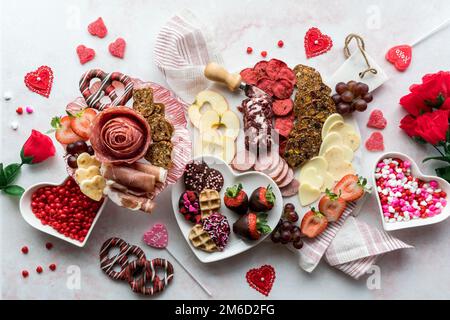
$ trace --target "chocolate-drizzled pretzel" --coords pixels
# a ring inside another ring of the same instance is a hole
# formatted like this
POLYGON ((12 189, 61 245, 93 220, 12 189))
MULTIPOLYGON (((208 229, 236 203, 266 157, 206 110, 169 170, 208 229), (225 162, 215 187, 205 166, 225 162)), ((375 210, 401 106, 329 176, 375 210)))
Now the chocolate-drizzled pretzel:
POLYGON ((101 248, 100 253, 100 265, 103 272, 111 278, 117 280, 128 280, 126 271, 130 263, 129 256, 135 255, 139 261, 141 259, 146 259, 144 251, 140 248, 134 245, 130 245, 122 239, 118 238, 111 238, 104 243, 101 248), (112 257, 109 257, 109 254, 112 248, 117 248, 120 250, 118 254, 112 257), (121 270, 117 271, 114 270, 115 266, 120 266, 121 270))
POLYGON ((134 84, 130 77, 118 72, 115 72, 108 74, 99 69, 94 69, 85 73, 80 80, 79 86, 82 94, 86 101, 86 104, 90 107, 101 111, 112 106, 125 106, 132 96, 132 92, 134 84), (122 96, 118 97, 112 82, 117 81, 123 83, 124 87, 124 92, 122 96), (101 80, 100 89, 95 93, 91 93, 90 84, 93 79, 97 79, 101 80), (102 103, 101 100, 104 96, 108 96, 112 102, 106 103, 102 103))
POLYGON ((153 295, 164 290, 167 285, 172 281, 174 271, 171 263, 164 259, 157 258, 149 261, 144 259, 136 260, 129 264, 126 270, 128 281, 133 292, 145 295, 153 295), (165 273, 164 278, 160 279, 157 274, 157 269, 159 268, 163 269, 165 273), (139 272, 141 274, 136 277, 139 272))

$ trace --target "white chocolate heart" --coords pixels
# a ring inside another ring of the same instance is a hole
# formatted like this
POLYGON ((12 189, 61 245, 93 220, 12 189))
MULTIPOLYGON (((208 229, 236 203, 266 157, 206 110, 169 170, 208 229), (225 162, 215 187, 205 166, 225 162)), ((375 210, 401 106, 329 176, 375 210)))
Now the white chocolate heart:
POLYGON ((99 168, 101 164, 95 157, 90 155, 87 153, 83 153, 78 156, 77 161, 78 168, 82 168, 86 169, 92 166, 95 166, 99 168))
POLYGON ((80 189, 83 193, 84 194, 90 198, 96 201, 100 201, 102 199, 103 195, 103 191, 106 186, 106 182, 104 178, 101 176, 95 176, 95 177, 83 181, 80 185, 80 189))

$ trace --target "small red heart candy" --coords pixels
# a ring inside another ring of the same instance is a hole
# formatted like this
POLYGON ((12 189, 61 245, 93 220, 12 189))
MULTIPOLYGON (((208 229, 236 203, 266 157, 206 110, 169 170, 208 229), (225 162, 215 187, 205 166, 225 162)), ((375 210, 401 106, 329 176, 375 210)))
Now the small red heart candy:
POLYGON ((83 45, 81 45, 77 47, 76 51, 79 58, 80 63, 83 65, 90 61, 94 59, 96 54, 94 50, 83 45))
POLYGON ((155 224, 151 229, 144 234, 144 242, 148 245, 154 248, 161 249, 167 247, 168 243, 168 232, 166 227, 162 224, 155 224))
POLYGON ((106 27, 102 18, 100 17, 95 21, 88 25, 88 31, 91 35, 96 36, 100 38, 104 38, 107 35, 108 31, 106 27))
POLYGON ((393 64, 398 71, 404 71, 410 66, 412 58, 412 47, 408 45, 400 45, 392 48, 387 52, 385 57, 387 61, 388 61, 393 64))
POLYGON ((383 135, 379 132, 374 132, 369 138, 366 142, 366 144, 365 144, 368 151, 376 152, 383 151, 384 151, 385 147, 384 146, 384 140, 383 135))
POLYGON ((269 265, 265 265, 261 267, 249 270, 246 275, 247 283, 253 288, 266 296, 268 296, 271 290, 276 276, 275 271, 273 267, 269 265))
POLYGON ((381 110, 376 109, 371 112, 367 125, 369 127, 377 129, 382 129, 386 128, 387 124, 387 120, 385 119, 383 114, 381 110))
POLYGON ((324 35, 318 28, 310 28, 307 32, 304 39, 304 43, 307 59, 311 58, 325 53, 331 49, 333 45, 332 39, 328 35, 324 35))
POLYGON ((124 57, 126 47, 126 43, 124 39, 122 38, 118 38, 117 40, 109 45, 109 52, 114 56, 123 59, 124 57))
POLYGON ((36 71, 30 72, 25 76, 24 81, 28 89, 45 97, 49 98, 52 87, 53 81, 53 72, 51 68, 47 66, 40 66, 36 71))

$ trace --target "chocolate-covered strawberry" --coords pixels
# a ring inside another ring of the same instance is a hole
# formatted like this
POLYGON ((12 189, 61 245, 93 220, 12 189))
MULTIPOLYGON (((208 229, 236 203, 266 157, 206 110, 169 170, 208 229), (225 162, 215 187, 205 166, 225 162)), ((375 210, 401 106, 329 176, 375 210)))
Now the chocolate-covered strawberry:
POLYGON ((273 207, 275 203, 276 198, 272 190, 272 188, 270 185, 266 188, 264 187, 260 187, 253 192, 250 198, 249 203, 249 207, 251 211, 258 212, 265 212, 270 211, 273 207))
POLYGON ((271 232, 271 228, 267 224, 267 214, 263 213, 259 213, 249 212, 237 220, 233 225, 233 232, 238 235, 247 239, 252 240, 256 240, 260 239, 262 235, 267 234, 271 232))
POLYGON ((243 214, 247 213, 249 205, 248 197, 246 193, 243 189, 242 183, 237 184, 232 187, 227 188, 225 194, 224 198, 224 202, 227 208, 239 214, 243 214))

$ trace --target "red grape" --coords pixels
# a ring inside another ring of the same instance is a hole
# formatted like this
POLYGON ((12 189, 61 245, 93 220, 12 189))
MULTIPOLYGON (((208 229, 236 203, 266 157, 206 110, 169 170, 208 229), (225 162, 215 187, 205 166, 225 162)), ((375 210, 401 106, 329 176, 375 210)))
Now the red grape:
POLYGON ((347 103, 351 103, 353 101, 354 97, 353 93, 351 91, 348 91, 344 92, 341 96, 342 101, 347 103))
POLYGON ((335 89, 336 91, 339 95, 343 93, 348 90, 348 86, 343 82, 339 82, 336 86, 335 89))
POLYGON ((354 108, 358 111, 360 112, 364 112, 368 107, 367 102, 362 99, 357 99, 353 104, 354 108))

